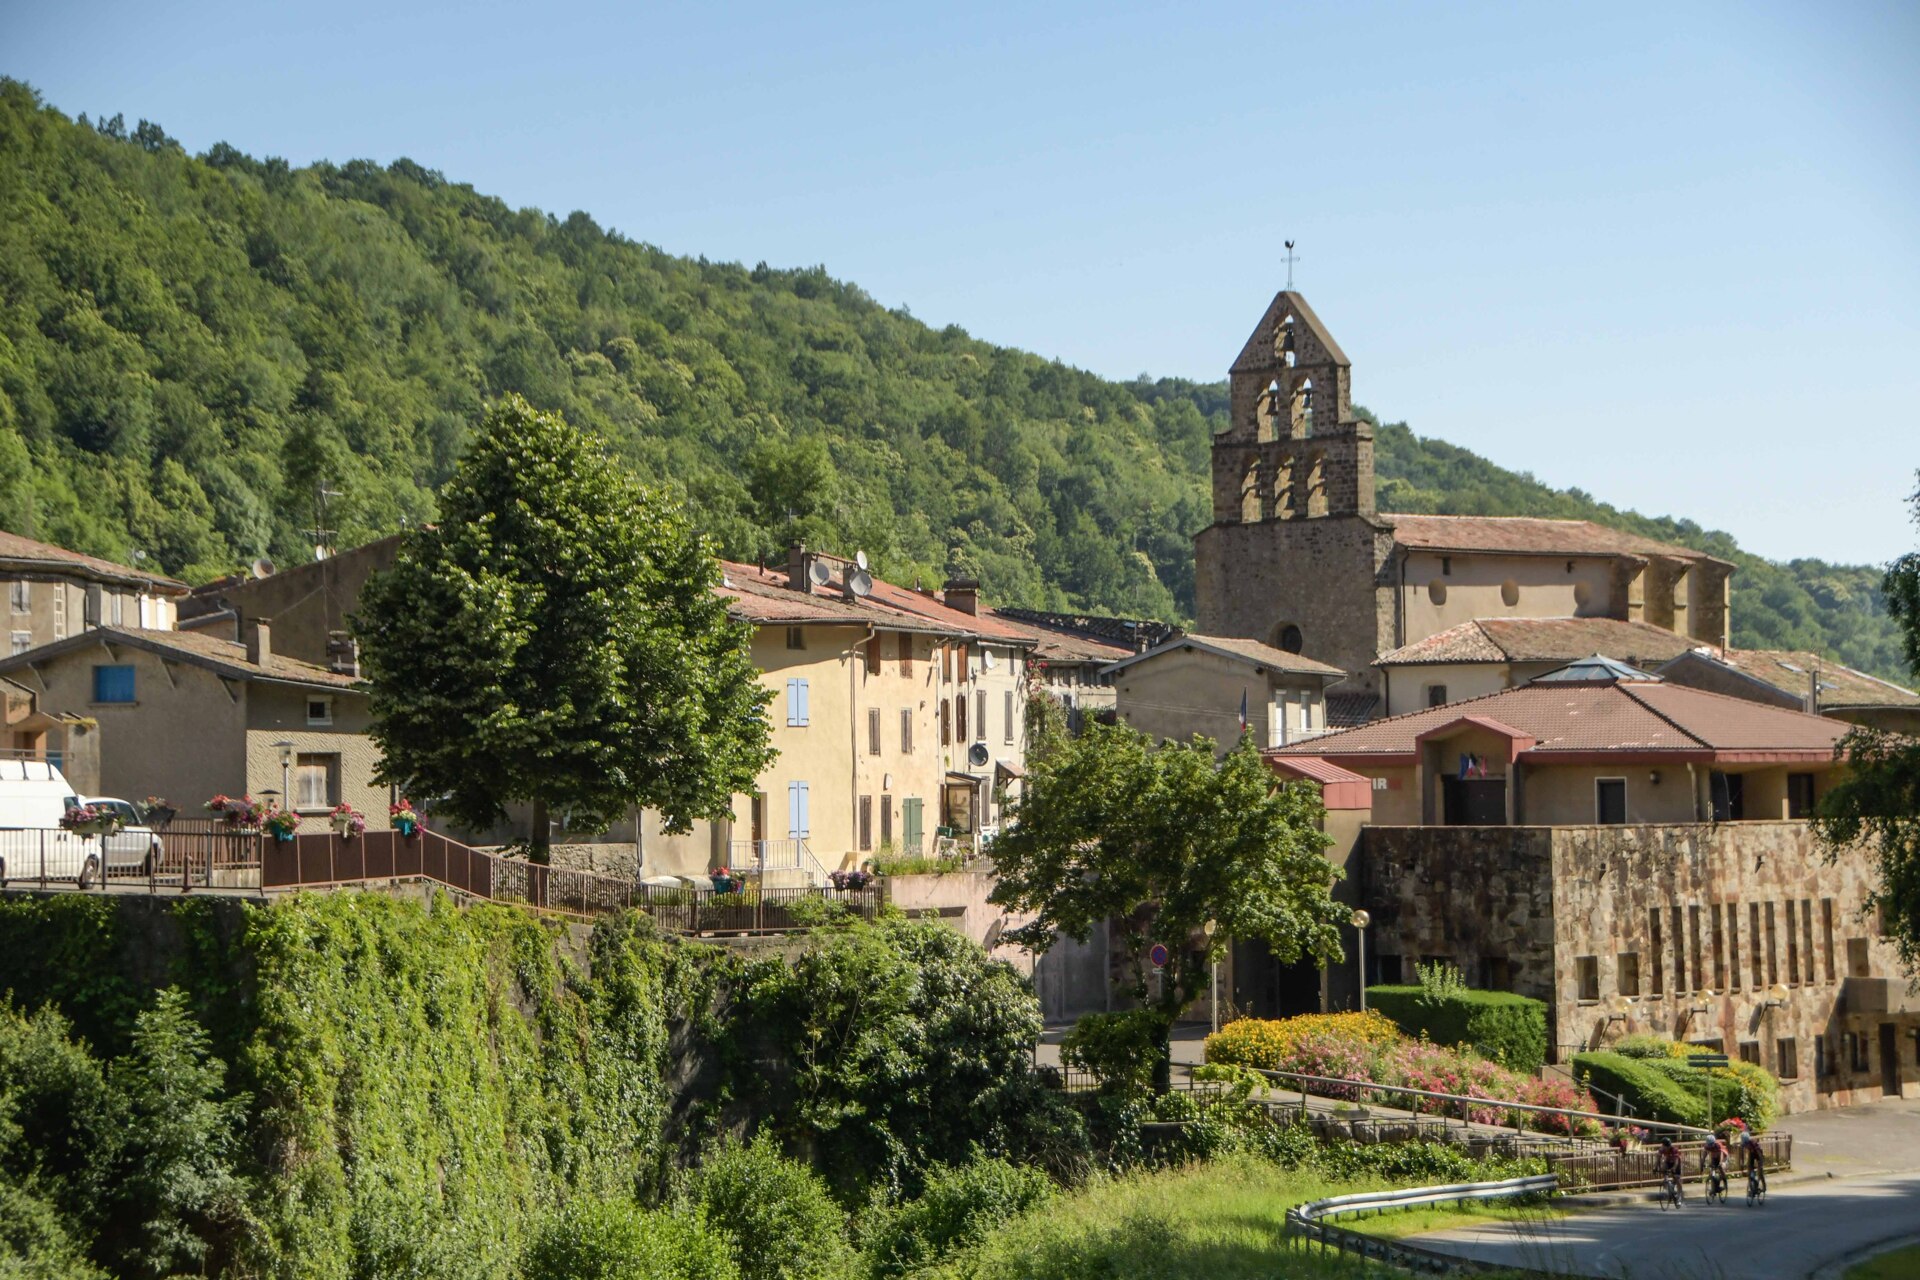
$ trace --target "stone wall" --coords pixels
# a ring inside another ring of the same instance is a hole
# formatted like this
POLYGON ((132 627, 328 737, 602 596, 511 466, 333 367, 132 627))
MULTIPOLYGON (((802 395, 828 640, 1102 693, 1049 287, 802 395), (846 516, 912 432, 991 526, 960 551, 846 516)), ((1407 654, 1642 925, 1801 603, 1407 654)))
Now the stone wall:
POLYGON ((1867 1012, 1863 998, 1847 999, 1849 978, 1905 988, 1894 950, 1864 911, 1876 872, 1862 851, 1827 863, 1803 821, 1620 826, 1437 828, 1368 828, 1359 857, 1365 903, 1375 916, 1370 944, 1378 954, 1447 959, 1473 981, 1549 1001, 1556 1060, 1634 1032, 1720 1044, 1729 1054, 1750 1056, 1782 1077, 1783 1104, 1789 1111, 1879 1098, 1890 1075, 1895 1092, 1920 1097, 1920 1012, 1867 1012), (1889 1034, 1894 1056, 1882 1055, 1889 1034))

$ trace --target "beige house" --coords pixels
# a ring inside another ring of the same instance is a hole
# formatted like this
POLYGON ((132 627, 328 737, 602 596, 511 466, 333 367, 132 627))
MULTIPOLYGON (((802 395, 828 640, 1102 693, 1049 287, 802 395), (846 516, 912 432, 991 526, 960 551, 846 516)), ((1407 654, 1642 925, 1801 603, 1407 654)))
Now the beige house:
POLYGON ((1262 749, 1280 747, 1318 737, 1329 731, 1326 690, 1345 677, 1338 668, 1254 641, 1209 635, 1182 634, 1145 652, 1115 663, 1105 670, 1115 689, 1118 718, 1155 739, 1185 740, 1197 734, 1213 739, 1223 752, 1237 742, 1244 728, 1262 749))
POLYGON ((1655 669, 1667 681, 1772 705, 1805 710, 1851 723, 1907 734, 1920 734, 1920 694, 1806 651, 1737 650, 1702 646, 1685 651, 1655 669))
POLYGON ((176 603, 188 593, 187 585, 169 578, 0 531, 0 580, 6 588, 8 632, 5 654, 17 654, 68 638, 94 626, 168 630, 174 625, 176 603))
POLYGON ((177 626, 231 639, 242 639, 249 624, 262 617, 271 621, 276 651, 284 656, 332 669, 350 669, 356 664, 356 649, 351 637, 351 619, 369 577, 392 566, 403 535, 393 535, 292 567, 278 569, 259 561, 250 574, 225 578, 196 587, 179 605, 177 626))
POLYGON ((1632 666, 1648 669, 1688 651, 1692 641, 1663 627, 1602 617, 1508 618, 1489 617, 1463 622, 1381 655, 1377 662, 1386 715, 1393 716, 1490 694, 1526 683, 1540 675, 1595 654, 1607 654, 1632 666))
POLYGON ((1117 697, 1108 669, 1117 662, 1140 653, 1174 635, 1177 629, 1162 622, 1002 607, 991 610, 992 616, 1029 634, 1033 639, 1033 685, 1062 706, 1070 729, 1077 730, 1089 720, 1116 714, 1117 697))
POLYGON ((63 755, 63 768, 77 791, 136 800, 159 795, 190 816, 212 795, 251 793, 320 819, 342 800, 365 813, 370 827, 385 828, 391 794, 372 779, 380 758, 369 736, 366 696, 355 678, 272 653, 270 623, 260 622, 245 644, 191 632, 103 627, 0 661, 0 676, 32 692, 41 712, 56 722, 47 755, 63 755), (66 739, 79 731, 89 740, 85 751, 71 749, 66 739))

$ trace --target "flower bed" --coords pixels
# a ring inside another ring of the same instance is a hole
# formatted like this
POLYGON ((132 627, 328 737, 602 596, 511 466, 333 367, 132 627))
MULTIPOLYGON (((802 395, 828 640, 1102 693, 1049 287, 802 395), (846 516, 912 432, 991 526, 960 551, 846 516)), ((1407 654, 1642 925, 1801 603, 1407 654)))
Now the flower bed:
MULTIPOLYGON (((1498 1106, 1500 1100, 1573 1110, 1595 1110, 1592 1098, 1569 1081, 1545 1079, 1513 1072, 1480 1055, 1403 1037, 1388 1020, 1370 1012, 1363 1014, 1314 1015, 1274 1021, 1244 1020, 1230 1024, 1205 1042, 1208 1061, 1486 1099, 1486 1106, 1470 1106, 1467 1118, 1482 1124, 1520 1125, 1546 1133, 1598 1133, 1598 1123, 1498 1106)), ((1397 1093, 1355 1085, 1320 1085, 1312 1089, 1315 1094, 1350 1101, 1366 1100, 1409 1111, 1458 1115, 1457 1106, 1409 1093, 1397 1093)))

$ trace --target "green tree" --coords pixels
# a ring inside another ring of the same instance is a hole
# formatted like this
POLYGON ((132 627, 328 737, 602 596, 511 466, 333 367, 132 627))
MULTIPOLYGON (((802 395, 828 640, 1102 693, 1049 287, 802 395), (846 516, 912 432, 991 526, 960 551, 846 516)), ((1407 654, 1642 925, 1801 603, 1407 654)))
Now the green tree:
POLYGON ((738 1280, 740 1273, 733 1261, 727 1238, 711 1229, 700 1215, 644 1210, 629 1200, 589 1200, 574 1202, 542 1226, 529 1247, 521 1270, 526 1280, 738 1280))
POLYGON ((1162 1060, 1157 1083, 1166 1083, 1166 1038, 1175 1019, 1203 992, 1213 957, 1232 940, 1264 940, 1282 964, 1308 958, 1330 963, 1341 956, 1338 927, 1350 911, 1330 897, 1338 871, 1323 855, 1330 841, 1321 829, 1322 808, 1317 794, 1304 785, 1280 786, 1247 737, 1219 760, 1212 741, 1202 738, 1157 746, 1131 727, 1094 725, 1078 737, 1068 736, 1051 705, 1036 701, 1036 726, 1025 789, 1008 828, 990 847, 999 882, 991 901, 1036 916, 1014 936, 1036 950, 1045 951, 1060 933, 1084 942, 1102 920, 1118 924, 1131 962, 1137 999, 1158 1015, 1162 1060), (1166 963, 1156 990, 1150 960, 1155 945, 1166 947, 1166 963))
POLYGON ((747 1144, 729 1144, 710 1153, 690 1184, 694 1201, 714 1229, 730 1237, 742 1280, 837 1280, 850 1274, 853 1258, 844 1236, 844 1217, 823 1182, 805 1166, 782 1156, 772 1139, 763 1133, 747 1144))
POLYGON ((369 582, 358 619, 371 689, 372 733, 383 753, 383 774, 466 825, 483 828, 504 818, 507 804, 531 804, 535 853, 544 860, 551 810, 564 810, 573 827, 606 826, 635 805, 659 810, 670 830, 686 830, 695 818, 721 818, 771 758, 764 707, 768 698, 748 654, 749 629, 727 617, 713 553, 677 502, 639 482, 583 432, 511 395, 495 408, 443 494, 441 521, 406 538, 392 569, 369 582))
MULTIPOLYGON (((1869 905, 1880 910, 1908 970, 1920 969, 1920 739, 1864 727, 1853 728, 1837 747, 1848 763, 1837 785, 1823 798, 1814 825, 1831 861, 1859 841, 1871 844, 1878 858, 1880 879, 1869 905)), ((1900 557, 1888 569, 1882 585, 1888 608, 1901 628, 1903 656, 1916 677, 1920 677, 1920 549, 1900 557)), ((1910 499, 1916 524, 1920 526, 1920 487, 1910 499)))

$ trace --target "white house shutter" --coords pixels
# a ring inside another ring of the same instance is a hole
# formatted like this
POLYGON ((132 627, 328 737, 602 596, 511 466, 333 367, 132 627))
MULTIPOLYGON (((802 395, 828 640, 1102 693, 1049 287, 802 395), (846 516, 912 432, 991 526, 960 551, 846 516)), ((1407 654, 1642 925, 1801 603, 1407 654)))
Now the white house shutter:
POLYGON ((789 784, 789 837, 793 839, 810 839, 810 808, 809 783, 802 781, 796 781, 789 784))
POLYGON ((809 681, 803 678, 798 681, 800 716, 800 725, 805 726, 810 724, 809 689, 809 681))

